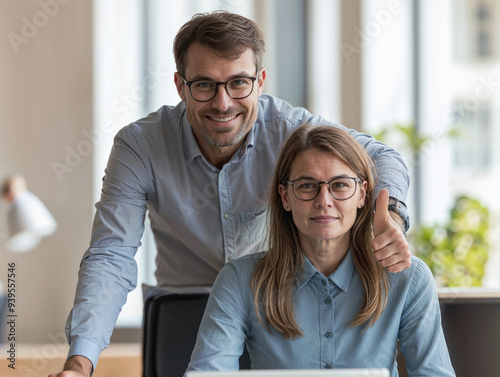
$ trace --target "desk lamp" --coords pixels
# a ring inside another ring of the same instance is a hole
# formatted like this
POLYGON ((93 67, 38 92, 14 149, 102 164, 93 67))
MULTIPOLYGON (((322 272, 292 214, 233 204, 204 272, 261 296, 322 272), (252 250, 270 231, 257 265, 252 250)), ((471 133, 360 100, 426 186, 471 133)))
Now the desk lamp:
MULTIPOLYGON (((5 238, 4 244, 6 249, 11 252, 18 253, 28 252, 35 248, 39 243, 42 237, 45 237, 53 233, 57 227, 55 220, 40 199, 28 191, 25 179, 20 175, 13 175, 5 180, 1 186, 1 196, 9 205, 7 217, 8 235, 0 235, 0 241, 5 238)), ((0 282, 0 316, 3 318, 6 309, 7 299, 1 280, 0 282)), ((0 345, 4 340, 5 324, 0 323, 0 345)))
POLYGON ((22 175, 13 175, 5 180, 1 187, 2 198, 9 204, 8 215, 7 213, 8 233, 5 243, 6 249, 12 252, 19 253, 30 251, 36 247, 42 238, 51 235, 57 228, 57 223, 40 199, 30 192, 27 188, 26 181, 22 175))

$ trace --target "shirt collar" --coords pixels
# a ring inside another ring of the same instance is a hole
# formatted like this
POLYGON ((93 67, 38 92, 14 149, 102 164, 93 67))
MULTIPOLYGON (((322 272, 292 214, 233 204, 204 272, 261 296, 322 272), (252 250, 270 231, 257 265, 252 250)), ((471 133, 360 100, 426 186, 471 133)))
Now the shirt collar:
MULTIPOLYGON (((342 290, 346 292, 348 290, 353 273, 355 269, 354 264, 351 253, 350 249, 339 266, 328 278, 334 283, 342 290)), ((316 274, 323 276, 313 265, 309 260, 304 253, 304 272, 301 280, 298 285, 298 289, 300 289, 306 285, 316 274)))
POLYGON ((191 126, 188 121, 187 116, 185 111, 181 119, 182 136, 183 148, 185 157, 189 162, 193 161, 195 157, 202 156, 201 152, 194 136, 191 126))
MULTIPOLYGON (((181 125, 183 137, 183 146, 185 158, 191 163, 196 157, 203 157, 185 112, 184 113, 181 119, 181 125)), ((243 145, 236 151, 235 156, 230 160, 232 160, 236 157, 239 161, 244 157, 246 153, 249 148, 253 147, 254 143, 255 133, 255 124, 251 129, 247 136, 243 145)))

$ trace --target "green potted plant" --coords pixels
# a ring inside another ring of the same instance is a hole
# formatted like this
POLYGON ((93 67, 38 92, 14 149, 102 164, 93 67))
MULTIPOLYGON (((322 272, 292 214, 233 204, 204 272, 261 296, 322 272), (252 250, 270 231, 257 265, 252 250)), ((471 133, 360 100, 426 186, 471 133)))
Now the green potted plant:
POLYGON ((449 287, 481 287, 485 271, 485 265, 488 259, 490 248, 488 236, 490 217, 489 210, 476 199, 465 196, 460 196, 455 201, 447 220, 441 224, 427 225, 420 225, 413 231, 408 236, 413 252, 427 263, 433 273, 438 286, 449 287))

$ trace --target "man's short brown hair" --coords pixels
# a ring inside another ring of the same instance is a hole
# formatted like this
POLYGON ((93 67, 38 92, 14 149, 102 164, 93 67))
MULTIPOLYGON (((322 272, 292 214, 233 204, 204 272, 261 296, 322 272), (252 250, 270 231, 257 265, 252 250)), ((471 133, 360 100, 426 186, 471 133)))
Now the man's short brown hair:
POLYGON ((257 72, 263 65, 263 60, 265 49, 265 44, 263 32, 257 24, 251 20, 240 15, 223 11, 217 11, 210 13, 199 13, 194 15, 191 20, 184 24, 179 31, 174 41, 174 45, 173 49, 177 70, 181 75, 185 75, 185 55, 188 48, 194 41, 211 48, 217 56, 229 60, 236 60, 246 49, 250 48, 254 51, 256 68, 257 72))

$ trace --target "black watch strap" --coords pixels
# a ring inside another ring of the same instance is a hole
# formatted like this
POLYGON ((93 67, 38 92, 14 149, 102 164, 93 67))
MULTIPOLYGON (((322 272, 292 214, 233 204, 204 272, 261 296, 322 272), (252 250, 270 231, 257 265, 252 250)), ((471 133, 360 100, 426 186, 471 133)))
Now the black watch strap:
POLYGON ((405 203, 395 198, 391 197, 389 199, 389 203, 388 208, 389 210, 394 212, 400 216, 404 223, 404 234, 405 232, 405 235, 409 228, 410 224, 409 216, 408 213, 407 208, 405 203))

